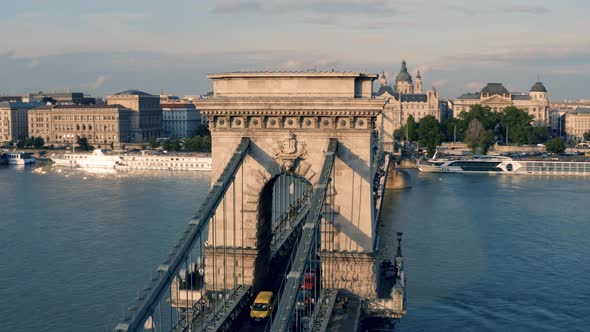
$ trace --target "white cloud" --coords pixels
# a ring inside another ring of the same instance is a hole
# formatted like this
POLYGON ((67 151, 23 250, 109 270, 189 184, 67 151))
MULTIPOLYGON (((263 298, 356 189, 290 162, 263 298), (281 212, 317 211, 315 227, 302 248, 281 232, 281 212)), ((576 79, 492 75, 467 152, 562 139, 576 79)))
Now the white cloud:
POLYGON ((108 81, 110 77, 105 75, 99 75, 94 82, 84 83, 80 84, 81 87, 85 89, 95 90, 101 87, 108 81))

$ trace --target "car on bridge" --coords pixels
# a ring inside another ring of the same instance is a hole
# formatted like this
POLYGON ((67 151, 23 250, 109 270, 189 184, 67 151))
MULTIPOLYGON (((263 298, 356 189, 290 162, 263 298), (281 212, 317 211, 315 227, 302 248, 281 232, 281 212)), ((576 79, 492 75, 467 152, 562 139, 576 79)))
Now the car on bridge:
POLYGON ((261 321, 269 318, 272 312, 274 301, 274 296, 273 292, 267 291, 260 291, 256 297, 253 304, 250 308, 251 309, 250 314, 250 318, 256 321, 261 321))

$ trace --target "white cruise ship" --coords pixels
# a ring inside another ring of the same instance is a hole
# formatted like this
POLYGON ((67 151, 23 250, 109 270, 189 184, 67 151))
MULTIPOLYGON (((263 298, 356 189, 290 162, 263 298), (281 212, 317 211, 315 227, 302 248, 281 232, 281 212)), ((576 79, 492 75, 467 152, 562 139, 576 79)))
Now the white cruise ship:
POLYGON ((78 153, 67 153, 59 155, 52 155, 51 160, 58 166, 78 167, 87 168, 104 168, 124 170, 184 170, 188 171, 199 170, 212 170, 211 158, 202 156, 181 153, 175 154, 153 153, 142 152, 141 154, 108 154, 99 149, 95 149, 92 154, 78 153))
POLYGON ((509 157, 497 156, 477 156, 469 159, 447 160, 432 160, 425 164, 418 164, 418 169, 422 172, 445 173, 449 173, 512 174, 556 175, 583 175, 590 176, 590 162, 568 161, 524 160, 515 160, 509 157))

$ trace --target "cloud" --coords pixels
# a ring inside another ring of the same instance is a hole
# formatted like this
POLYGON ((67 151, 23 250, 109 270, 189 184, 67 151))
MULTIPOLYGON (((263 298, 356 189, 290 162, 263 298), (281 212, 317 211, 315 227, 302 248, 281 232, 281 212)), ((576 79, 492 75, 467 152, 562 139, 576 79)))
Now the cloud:
POLYGON ((391 2, 384 0, 300 0, 296 1, 282 0, 269 0, 265 1, 257 0, 217 0, 211 12, 219 14, 238 14, 243 13, 273 16, 296 16, 295 20, 304 23, 326 26, 344 26, 357 29, 379 29, 392 25, 392 16, 399 14, 400 8, 391 5, 391 2))
POLYGON ((551 9, 543 6, 535 5, 514 5, 505 7, 487 8, 482 10, 480 7, 473 6, 459 5, 453 4, 443 5, 446 9, 467 15, 485 15, 518 14, 541 15, 551 13, 551 9))
POLYGON ((584 64, 570 65, 560 66, 549 71, 550 74, 562 76, 583 75, 589 75, 590 73, 590 64, 586 63, 584 64))
POLYGON ((484 84, 480 82, 470 82, 466 84, 465 83, 464 87, 466 90, 471 91, 480 91, 484 84))
POLYGON ((149 15, 144 13, 138 12, 97 12, 99 13, 85 14, 80 16, 80 21, 86 23, 103 27, 113 26, 120 27, 120 26, 136 24, 139 22, 143 21, 150 17, 149 15))
POLYGON ((86 89, 94 90, 98 89, 104 85, 109 79, 111 77, 104 75, 99 75, 96 79, 95 81, 88 83, 84 83, 80 84, 80 87, 86 89))
POLYGON ((543 14, 547 14, 551 12, 549 8, 541 6, 535 5, 514 5, 502 10, 504 12, 510 13, 531 14, 536 15, 543 14))

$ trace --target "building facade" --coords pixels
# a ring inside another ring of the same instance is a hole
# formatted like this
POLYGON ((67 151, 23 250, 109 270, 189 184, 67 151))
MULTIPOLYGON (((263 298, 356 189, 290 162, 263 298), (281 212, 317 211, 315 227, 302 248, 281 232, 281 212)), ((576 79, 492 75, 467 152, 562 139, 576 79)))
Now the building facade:
POLYGON ((477 104, 490 107, 493 112, 500 112, 506 107, 513 106, 523 110, 534 117, 532 125, 539 126, 549 126, 549 117, 550 103, 545 86, 541 82, 537 82, 531 87, 529 94, 510 92, 500 83, 488 83, 479 93, 466 93, 454 100, 454 112, 456 116, 463 111, 469 111, 470 107, 477 104))
POLYGON ((572 142, 583 140, 584 133, 590 132, 590 108, 577 108, 574 110, 570 110, 566 111, 564 115, 565 119, 565 132, 567 141, 572 142))
POLYGON ((28 124, 29 136, 42 137, 47 144, 69 145, 77 142, 79 136, 87 139, 89 144, 100 147, 120 146, 121 143, 128 143, 131 139, 130 117, 131 111, 119 105, 44 105, 30 111, 28 124))
POLYGON ((441 105, 438 92, 434 88, 423 93, 422 90, 422 78, 419 71, 417 73, 415 83, 408 71, 405 60, 402 63, 400 71, 397 75, 393 86, 388 85, 385 73, 382 73, 380 80, 380 89, 375 93, 375 97, 384 99, 385 104, 383 112, 378 121, 377 125, 380 133, 380 137, 386 150, 393 148, 394 135, 394 131, 405 125, 409 116, 412 115, 416 122, 426 116, 431 115, 441 122, 441 105))
POLYGON ((91 105, 96 103, 96 99, 91 97, 86 97, 83 93, 79 92, 66 92, 62 93, 56 92, 49 93, 45 92, 38 92, 29 94, 29 101, 34 102, 32 101, 38 102, 59 104, 68 105, 91 105))
POLYGON ((185 138, 194 136, 197 132, 202 123, 202 117, 200 111, 196 109, 195 105, 189 102, 190 103, 168 103, 160 104, 163 112, 163 129, 165 137, 176 138, 185 138))
POLYGON ((28 136, 28 124, 29 110, 40 105, 37 103, 9 102, 0 102, 0 141, 3 144, 10 142, 15 142, 22 139, 26 139, 28 136))
POLYGON ((156 139, 162 136, 162 110, 160 106, 160 95, 153 95, 137 90, 127 90, 108 97, 107 98, 107 105, 120 105, 131 110, 130 119, 131 143, 147 143, 152 138, 156 139))
POLYGON ((557 109, 552 109, 549 113, 549 126, 551 130, 551 134, 558 137, 565 138, 565 114, 571 109, 565 109, 559 108, 557 109))

